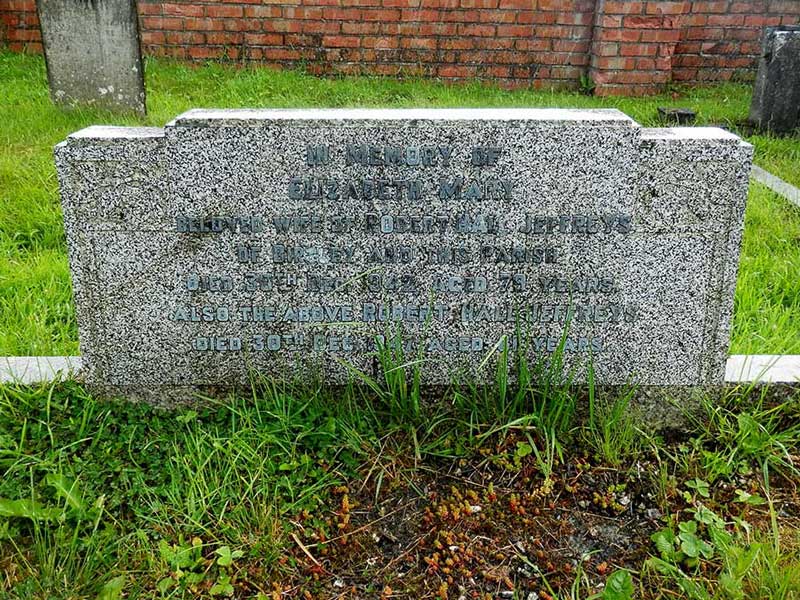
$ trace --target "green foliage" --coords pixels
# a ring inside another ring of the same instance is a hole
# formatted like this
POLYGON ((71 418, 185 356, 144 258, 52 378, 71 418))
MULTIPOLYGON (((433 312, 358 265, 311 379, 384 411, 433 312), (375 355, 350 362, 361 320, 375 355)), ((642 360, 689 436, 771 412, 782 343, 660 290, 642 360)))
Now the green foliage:
MULTIPOLYGON (((800 209, 762 185, 752 182, 745 216, 745 226, 735 298, 734 320, 732 334, 732 353, 749 354, 800 354, 800 334, 794 327, 800 320, 800 279, 796 275, 800 270, 800 209)), ((796 148, 791 154, 782 155, 781 168, 767 164, 763 165, 772 168, 774 173, 782 177, 794 176, 795 185, 800 185, 800 161, 800 143, 797 138, 786 140, 796 148)), ((755 140, 758 151, 760 140, 766 141, 766 137, 755 140)))
POLYGON ((767 170, 777 175, 788 182, 796 186, 800 186, 800 170, 796 169, 800 161, 800 148, 797 135, 791 136, 776 136, 765 133, 755 133, 748 138, 755 147, 755 159, 757 163, 767 170))
POLYGON ((45 478, 47 485, 53 488, 58 496, 66 502, 67 506, 82 513, 85 511, 83 500, 76 480, 71 480, 63 474, 57 473, 48 473, 45 478))
POLYGON ((712 511, 699 504, 692 520, 677 522, 677 528, 666 527, 655 533, 652 538, 660 558, 648 559, 647 566, 661 574, 673 578, 681 589, 691 598, 703 599, 711 597, 705 586, 694 579, 686 572, 696 571, 703 560, 710 560, 715 557, 715 552, 723 551, 729 547, 733 538, 726 530, 726 524, 712 511))
POLYGON ((242 557, 244 554, 241 550, 231 551, 230 546, 223 546, 216 549, 215 552, 218 556, 216 560, 216 564, 223 567, 228 567, 232 566, 234 560, 242 557))
POLYGON ((395 424, 402 427, 408 425, 415 427, 421 424, 420 387, 420 376, 424 360, 421 355, 415 359, 407 360, 401 327, 392 327, 380 338, 376 338, 376 349, 373 354, 379 371, 375 376, 358 369, 342 360, 342 367, 352 375, 356 383, 364 386, 374 394, 378 404, 378 408, 384 410, 395 424))
POLYGON ((9 500, 11 499, 0 498, 0 517, 29 519, 35 521, 53 521, 57 520, 63 516, 63 510, 56 507, 46 507, 33 500, 25 499, 9 500))
POLYGON ((765 504, 766 500, 759 495, 751 494, 748 492, 743 490, 737 489, 736 492, 736 497, 735 501, 753 506, 757 506, 765 504))
POLYGON ((44 387, 0 386, 0 537, 29 549, 17 555, 28 575, 16 587, 18 593, 29 588, 57 596, 67 581, 75 589, 100 591, 119 560, 141 560, 155 544, 167 569, 161 587, 187 591, 212 563, 213 583, 220 595, 229 595, 233 572, 244 551, 237 549, 246 543, 266 566, 280 559, 285 530, 281 516, 316 507, 332 486, 357 467, 375 440, 375 421, 353 407, 361 404, 355 395, 336 403, 319 391, 275 384, 254 388, 252 398, 236 398, 197 409, 172 413, 138 403, 98 403, 73 382, 44 387), (155 541, 141 536, 141 531, 159 532, 155 541), (216 548, 211 556, 201 554, 206 545, 216 548), (202 546, 181 540, 207 539, 202 546), (179 570, 186 576, 175 578, 173 571, 179 570), (123 522, 110 515, 125 515, 123 522))
MULTIPOLYGON (((710 488, 709 483, 699 478, 695 478, 694 480, 687 481, 685 484, 688 489, 694 490, 700 496, 704 498, 710 498, 710 488)), ((691 500, 691 494, 688 499, 691 500)))
POLYGON ((376 349, 372 355, 377 373, 373 374, 357 368, 345 361, 340 361, 341 368, 350 374, 352 385, 347 387, 347 395, 366 409, 362 412, 373 422, 388 422, 392 431, 403 433, 411 446, 415 459, 420 460, 423 456, 436 455, 451 456, 464 448, 454 448, 453 439, 445 439, 438 433, 447 420, 441 411, 436 410, 423 412, 421 402, 421 370, 426 362, 422 357, 422 345, 417 358, 406 359, 402 333, 398 327, 387 330, 383 338, 376 338, 376 349))
POLYGON ((214 561, 203 557, 203 541, 195 536, 188 543, 179 538, 178 544, 169 544, 162 539, 159 544, 159 551, 162 559, 169 567, 170 575, 161 579, 156 586, 162 595, 176 592, 197 594, 205 582, 211 583, 209 590, 212 596, 218 595, 231 596, 234 592, 228 569, 233 564, 233 554, 228 546, 219 547, 216 552, 220 556, 214 561), (220 564, 220 559, 224 559, 225 564, 220 564))
POLYGON ((612 465, 616 465, 636 454, 640 447, 641 433, 637 428, 635 417, 630 409, 635 388, 615 390, 610 397, 599 395, 594 384, 594 371, 590 366, 588 393, 588 417, 582 428, 582 437, 587 446, 603 460, 612 465))
MULTIPOLYGON (((721 123, 734 128, 747 117, 750 86, 735 84, 681 90, 678 98, 667 95, 646 98, 593 97, 577 92, 526 90, 511 91, 479 83, 451 87, 429 81, 365 77, 322 79, 300 72, 216 64, 199 66, 152 59, 146 61, 148 116, 144 120, 90 109, 60 111, 50 103, 43 58, 0 51, 0 107, 5 118, 0 123, 0 303, 0 355, 73 355, 79 352, 52 148, 69 134, 93 123, 161 126, 181 112, 195 107, 478 106, 552 106, 621 109, 645 126, 658 126, 657 107, 690 105, 698 111, 698 124, 721 123)), ((734 353, 800 353, 800 280, 795 275, 800 269, 800 211, 765 188, 754 184, 748 205, 732 337, 734 353)), ((800 186, 798 139, 758 134, 748 138, 756 147, 756 161, 777 174, 800 186)), ((581 88, 588 92, 592 83, 586 78, 581 88)))
POLYGON ((677 522, 677 528, 668 525, 651 536, 659 556, 648 559, 645 564, 645 572, 655 573, 673 584, 691 600, 709 600, 713 599, 738 600, 754 598, 789 600, 800 592, 800 564, 781 555, 779 548, 779 532, 773 529, 773 543, 750 540, 751 526, 742 519, 727 523, 715 512, 702 503, 696 502, 694 508, 689 511, 694 518, 677 522), (716 575, 712 578, 698 576, 712 569, 716 575))
POLYGON ((618 570, 610 575, 605 584, 604 590, 600 596, 601 600, 631 600, 633 597, 634 589, 632 577, 630 572, 626 570, 618 570))
POLYGON ((581 93, 587 96, 592 96, 596 88, 596 84, 589 74, 581 74, 579 82, 579 88, 581 93))
MULTIPOLYGON (((489 468, 536 480, 535 493, 549 499, 578 491, 564 485, 564 471, 578 483, 589 477, 567 459, 585 455, 572 444, 577 431, 573 414, 560 430, 558 420, 540 419, 538 401, 577 392, 552 385, 546 396, 531 376, 518 408, 499 404, 484 409, 489 416, 499 409, 512 420, 497 426, 473 420, 480 408, 470 403, 420 402, 419 420, 413 428, 398 427, 401 416, 369 389, 256 381, 249 398, 238 397, 172 412, 138 404, 97 402, 74 382, 43 387, 1 386, 0 395, 0 556, 10 557, 19 572, 13 583, 0 583, 10 597, 152 597, 238 596, 249 568, 265 577, 279 576, 298 514, 310 515, 331 500, 331 490, 344 483, 373 479, 376 499, 391 485, 380 481, 402 471, 402 457, 412 457, 423 469, 452 468, 471 456, 482 456, 489 468)), ((772 508, 769 491, 718 483, 703 472, 703 452, 740 452, 736 461, 755 471, 770 463, 758 434, 741 435, 743 450, 717 448, 710 439, 725 422, 738 432, 744 413, 775 435, 791 429, 797 403, 771 404, 754 392, 751 399, 716 403, 731 414, 713 412, 715 426, 701 418, 685 455, 676 453, 672 469, 682 477, 666 495, 673 502, 674 518, 653 537, 655 555, 647 567, 660 584, 694 598, 714 597, 715 589, 726 590, 722 598, 790 598, 796 587, 798 563, 774 541, 751 540, 750 526, 734 513, 772 508), (726 488, 732 503, 723 522, 714 498, 726 488)), ((595 484, 589 509, 625 513, 630 504, 619 499, 638 493, 630 477, 595 484)), ((636 572, 611 573, 599 598, 627 598, 636 572)), ((598 592, 584 572, 577 570, 572 597, 587 598, 598 592)), ((647 456, 620 452, 621 465, 636 465, 647 456)), ((326 527, 324 520, 309 516, 304 528, 326 527)), ((796 443, 783 437, 786 452, 796 454, 796 443)), ((500 382, 511 403, 518 392, 500 382)), ((496 494, 490 484, 486 497, 496 494)))
POLYGON ((121 599, 125 583, 125 577, 120 575, 120 576, 115 577, 104 584, 97 596, 96 600, 117 600, 121 599))
POLYGON ((700 463, 700 468, 710 482, 720 478, 728 478, 737 473, 746 473, 752 471, 754 465, 764 469, 769 473, 773 471, 786 475, 796 475, 800 472, 794 462, 793 455, 800 447, 800 422, 796 420, 800 396, 797 392, 783 401, 771 404, 767 402, 767 387, 758 391, 734 390, 722 398, 702 397, 702 414, 690 416, 699 434, 693 438, 691 450, 687 448, 687 455, 700 463))
POLYGON ((175 544, 169 544, 162 539, 159 544, 159 554, 168 567, 171 574, 158 581, 157 588, 162 595, 171 595, 177 592, 195 595, 206 586, 211 596, 232 596, 235 592, 231 574, 235 569, 235 560, 242 558, 244 554, 241 550, 231 551, 230 546, 222 546, 213 551, 217 559, 203 557, 203 541, 199 538, 195 537, 186 542, 181 539, 175 544))
POLYGON ((485 436, 516 428, 531 427, 559 438, 571 430, 575 412, 575 396, 572 386, 575 372, 564 368, 564 347, 567 331, 566 327, 554 352, 547 357, 541 357, 534 362, 530 362, 528 348, 529 331, 522 329, 522 325, 518 324, 514 342, 503 337, 494 348, 489 349, 476 371, 494 376, 493 386, 476 386, 474 374, 466 375, 456 382, 455 401, 461 411, 470 414, 470 423, 485 436))

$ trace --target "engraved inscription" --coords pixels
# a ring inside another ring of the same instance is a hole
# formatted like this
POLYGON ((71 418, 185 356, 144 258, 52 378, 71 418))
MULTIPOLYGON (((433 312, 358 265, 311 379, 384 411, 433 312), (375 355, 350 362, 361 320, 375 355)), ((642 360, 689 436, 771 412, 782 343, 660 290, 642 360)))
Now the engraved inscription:
POLYGON ((635 231, 631 215, 618 212, 562 214, 518 211, 517 203, 525 204, 527 191, 501 168, 515 159, 503 145, 475 145, 466 150, 449 143, 394 145, 354 140, 343 145, 306 144, 301 159, 306 168, 290 173, 283 189, 291 210, 279 202, 265 202, 262 211, 238 215, 179 215, 174 219, 177 236, 213 236, 229 254, 231 263, 215 262, 204 271, 189 270, 179 276, 180 286, 189 296, 166 316, 173 322, 185 325, 189 347, 199 353, 277 353, 361 355, 394 343, 405 352, 465 356, 518 348, 522 342, 515 331, 526 330, 525 348, 537 353, 599 354, 609 351, 608 327, 619 333, 639 322, 643 308, 625 301, 617 265, 582 265, 579 244, 614 244, 635 231), (400 327, 400 337, 386 330, 400 327))

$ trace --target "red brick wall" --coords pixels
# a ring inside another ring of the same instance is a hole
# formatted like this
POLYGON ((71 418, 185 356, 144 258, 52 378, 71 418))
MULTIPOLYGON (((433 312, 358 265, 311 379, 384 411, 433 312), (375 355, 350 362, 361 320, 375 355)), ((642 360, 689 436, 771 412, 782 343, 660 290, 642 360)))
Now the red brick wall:
POLYGON ((41 52, 41 38, 34 0, 0 0, 0 45, 7 44, 11 49, 20 51, 24 49, 35 52, 41 52))
POLYGON ((676 47, 676 54, 672 72, 673 80, 681 82, 700 82, 729 80, 735 78, 753 78, 753 69, 761 50, 761 34, 764 26, 797 25, 800 21, 800 0, 717 0, 713 1, 694 1, 691 14, 687 15, 681 39, 676 47))
MULTIPOLYGON (((219 59, 260 62, 276 66, 304 66, 315 74, 366 73, 433 76, 448 80, 475 78, 491 79, 508 86, 577 87, 583 74, 592 77, 600 94, 644 94, 659 91, 667 81, 693 82, 752 78, 763 26, 800 23, 800 0, 265 0, 171 1, 138 0, 143 49, 146 54, 194 60, 219 59)), ((42 51, 34 0, 0 0, 0 40, 14 50, 42 51)))
POLYGON ((600 5, 593 40, 591 63, 591 75, 602 94, 629 94, 633 86, 640 93, 657 91, 670 81, 676 45, 681 37, 684 20, 691 7, 691 1, 665 1, 661 0, 633 1, 604 0, 600 5))
POLYGON ((335 0, 297 0, 280 3, 184 3, 140 2, 144 49, 149 54, 195 59, 227 57, 286 65, 304 63, 313 73, 372 73, 434 76, 446 79, 490 78, 509 83, 546 82, 567 85, 576 80, 587 65, 593 18, 593 0, 554 1, 540 0, 538 10, 533 0, 358 0, 339 3, 335 0))

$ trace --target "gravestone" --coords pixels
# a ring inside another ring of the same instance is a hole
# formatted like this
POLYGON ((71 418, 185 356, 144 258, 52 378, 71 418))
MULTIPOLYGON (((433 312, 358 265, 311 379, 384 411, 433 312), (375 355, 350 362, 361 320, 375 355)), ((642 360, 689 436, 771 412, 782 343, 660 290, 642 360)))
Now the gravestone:
POLYGON ((662 122, 671 123, 681 125, 690 125, 694 123, 696 119, 696 113, 693 109, 685 108, 658 107, 657 111, 662 122))
POLYGON ((247 383, 255 372, 271 377, 320 376, 333 383, 346 382, 354 368, 375 376, 380 370, 380 351, 402 348, 404 362, 420 361, 423 384, 443 384, 462 376, 489 383, 504 350, 536 364, 557 355, 584 380, 591 361, 597 381, 605 384, 694 385, 723 383, 752 147, 727 131, 707 128, 645 129, 617 110, 500 109, 412 110, 192 110, 161 128, 90 127, 70 136, 56 151, 85 378, 96 390, 168 402, 247 383))
POLYGON ((762 44, 762 54, 759 62, 757 76, 753 94, 749 118, 750 123, 761 130, 768 130, 779 133, 789 133, 800 126, 800 26, 767 27, 762 44))
POLYGON ((145 91, 139 43, 138 20, 135 0, 36 0, 42 35, 51 97, 55 103, 68 106, 89 105, 112 110, 145 114, 145 91))

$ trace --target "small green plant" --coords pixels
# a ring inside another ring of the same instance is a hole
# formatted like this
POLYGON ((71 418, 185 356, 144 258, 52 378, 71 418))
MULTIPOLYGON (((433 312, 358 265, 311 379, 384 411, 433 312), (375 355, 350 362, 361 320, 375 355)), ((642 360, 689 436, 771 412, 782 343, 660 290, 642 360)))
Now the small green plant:
POLYGON ((603 492, 599 491, 594 491, 592 502, 597 506, 605 510, 610 509, 616 512, 620 513, 626 510, 625 500, 622 498, 627 487, 624 483, 609 485, 603 492))
POLYGON ((157 588, 163 595, 175 588, 194 590, 205 578, 205 564, 202 553, 202 539, 195 537, 187 543, 180 539, 176 544, 170 544, 165 540, 161 540, 158 545, 160 556, 169 568, 170 575, 161 579, 158 583, 157 588))
POLYGON ((640 448, 641 434, 637 428, 635 419, 630 410, 630 405, 635 391, 633 387, 614 393, 613 398, 602 397, 598 395, 595 383, 593 367, 590 363, 588 374, 588 418, 582 429, 582 437, 590 449, 601 459, 610 465, 617 466, 624 460, 631 458, 640 448))
POLYGON ((766 500, 762 497, 756 494, 752 494, 746 491, 739 489, 735 490, 736 495, 735 502, 746 504, 752 506, 757 506, 761 505, 766 504, 766 500))
POLYGON ((777 472, 787 476, 797 476, 800 472, 793 455, 800 446, 800 424, 793 415, 797 405, 797 398, 791 398, 772 404, 767 403, 768 389, 765 385, 759 390, 749 389, 732 391, 719 400, 704 395, 701 399, 702 412, 700 416, 689 415, 697 431, 702 432, 692 440, 692 450, 699 460, 702 469, 710 483, 719 478, 729 478, 737 473, 744 474, 750 473, 755 468, 767 472, 777 472), (740 398, 748 398, 744 403, 740 398))
POLYGON ((0 498, 0 541, 5 537, 15 548, 27 571, 37 573, 36 579, 28 579, 39 594, 49 594, 91 590, 104 581, 99 597, 110 599, 118 598, 122 584, 118 578, 109 579, 108 573, 114 565, 119 539, 110 524, 106 522, 105 497, 101 495, 93 503, 87 503, 86 494, 78 480, 58 472, 47 472, 38 486, 34 485, 28 497, 16 499, 0 498), (30 539, 30 554, 20 552, 16 539, 30 539), (48 499, 36 499, 40 493, 48 499))
POLYGON ((215 582, 209 590, 212 596, 215 595, 232 596, 235 590, 232 584, 232 579, 231 572, 234 566, 234 561, 243 557, 245 552, 239 550, 231 551, 230 546, 223 546, 215 550, 215 554, 217 555, 216 564, 220 569, 217 574, 215 582))
POLYGON ((699 502, 697 508, 693 510, 694 519, 677 522, 677 529, 666 527, 655 533, 651 538, 655 544, 662 560, 675 565, 681 565, 693 569, 697 567, 702 559, 708 560, 714 557, 715 548, 730 544, 732 539, 731 534, 727 532, 725 522, 712 511, 699 502))
POLYGON ((720 544, 729 543, 731 538, 726 531, 724 522, 711 511, 703 507, 702 512, 695 512, 694 519, 677 522, 677 527, 666 527, 653 534, 651 538, 660 556, 648 559, 645 564, 645 569, 654 571, 671 580, 692 600, 710 600, 711 596, 704 584, 692 575, 698 573, 701 561, 712 559, 720 544))
MULTIPOLYGON (((708 482, 696 477, 695 479, 685 482, 686 487, 693 491, 702 498, 710 498, 710 487, 708 482)), ((687 491, 685 495, 687 502, 692 502, 692 493, 687 491)))
POLYGON ((217 548, 212 557, 206 558, 203 554, 203 541, 199 538, 195 537, 187 542, 181 539, 175 544, 170 544, 162 539, 159 544, 159 551, 162 559, 170 569, 170 574, 158 581, 157 589, 164 596, 176 590, 197 593, 206 586, 211 596, 232 596, 235 591, 233 583, 233 573, 236 567, 235 561, 243 557, 245 552, 238 550, 233 550, 227 545, 217 548))
MULTIPOLYGON (((672 582, 691 600, 709 600, 719 598, 730 600, 743 600, 751 598, 763 598, 789 600, 800 591, 800 565, 793 559, 787 560, 781 552, 777 527, 773 525, 771 542, 754 541, 751 537, 752 526, 740 518, 734 518, 732 522, 726 522, 715 512, 700 502, 694 501, 695 507, 689 511, 693 519, 677 521, 677 526, 665 527, 651 536, 659 555, 646 560, 645 571, 657 573, 667 581, 672 582)), ((764 499, 738 490, 737 501, 759 506, 764 499)), ((704 489, 703 482, 694 489, 704 489)))
POLYGON ((630 572, 623 569, 613 572, 607 579, 603 591, 595 597, 599 600, 632 600, 634 592, 633 580, 630 572))
POLYGON ((111 579, 103 585, 98 594, 96 600, 117 600, 121 599, 126 580, 125 576, 120 575, 111 579))
POLYGON ((592 96, 596 88, 596 84, 592 77, 588 73, 584 73, 580 75, 579 85, 579 89, 582 94, 588 96, 592 96))

